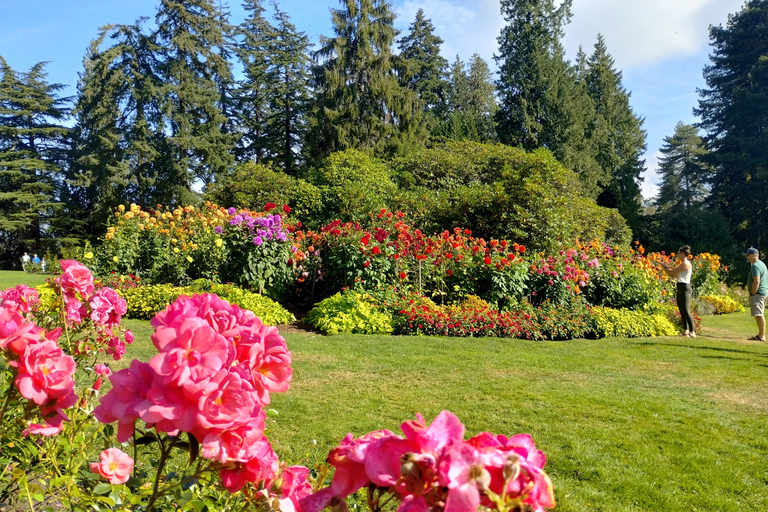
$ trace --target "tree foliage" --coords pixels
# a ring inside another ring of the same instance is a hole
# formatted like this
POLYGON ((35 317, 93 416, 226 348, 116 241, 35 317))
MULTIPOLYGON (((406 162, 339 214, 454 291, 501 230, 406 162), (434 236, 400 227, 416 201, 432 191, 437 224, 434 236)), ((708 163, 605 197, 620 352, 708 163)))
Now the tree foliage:
POLYGON ((400 87, 393 68, 393 56, 390 49, 396 35, 393 23, 396 15, 386 0, 339 0, 343 8, 331 10, 335 37, 321 37, 320 48, 315 54, 316 64, 314 82, 317 96, 311 114, 307 153, 314 157, 325 157, 336 151, 352 148, 377 155, 392 155, 422 145, 427 134, 416 93, 400 87))
POLYGON ((659 168, 657 172, 661 175, 662 181, 656 203, 659 212, 676 211, 701 206, 709 193, 708 188, 706 184, 711 174, 711 169, 703 160, 708 153, 699 134, 698 129, 694 126, 679 122, 675 128, 674 136, 664 138, 664 144, 660 150, 662 157, 659 161, 659 168))
POLYGON ((704 68, 704 77, 708 87, 700 91, 699 107, 694 112, 702 118, 700 125, 707 133, 706 139, 711 153, 709 160, 715 167, 712 188, 713 202, 728 219, 735 230, 734 234, 740 243, 764 247, 768 242, 768 131, 768 18, 768 3, 764 0, 748 0, 740 11, 729 16, 726 26, 710 26, 711 64, 704 68))
POLYGON ((61 169, 67 144, 68 131, 62 124, 68 114, 66 99, 58 95, 64 85, 48 83, 44 63, 37 63, 27 72, 16 72, 0 55, 0 260, 16 259, 24 247, 40 247, 41 239, 55 235, 54 226, 61 181, 61 169))

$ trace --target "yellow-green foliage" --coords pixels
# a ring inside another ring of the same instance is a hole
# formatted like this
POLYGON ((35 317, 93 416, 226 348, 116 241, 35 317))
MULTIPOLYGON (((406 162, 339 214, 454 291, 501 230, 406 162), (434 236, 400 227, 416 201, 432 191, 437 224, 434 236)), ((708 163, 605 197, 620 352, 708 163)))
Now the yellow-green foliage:
POLYGON ((123 290, 119 292, 125 297, 128 304, 128 310, 127 317, 148 320, 158 312, 162 311, 181 295, 193 295, 197 293, 215 293, 231 303, 253 312, 267 325, 274 325, 291 322, 295 319, 293 315, 273 300, 258 294, 252 293, 231 285, 211 285, 202 290, 200 286, 176 287, 169 285, 152 285, 123 290))
POLYGON ((663 313, 656 312, 634 311, 623 309, 615 309, 595 306, 592 310, 593 326, 593 332, 597 338, 610 337, 622 337, 626 338, 637 337, 668 336, 674 335, 678 330, 663 313))
POLYGON ((308 314, 306 319, 309 324, 330 335, 343 332, 348 333, 373 334, 387 334, 393 331, 391 314, 379 311, 369 295, 355 293, 337 294, 318 303, 308 314))
POLYGON ((53 304, 57 297, 56 293, 50 283, 46 283, 36 287, 37 292, 41 302, 40 306, 41 310, 45 310, 46 311, 50 310, 53 304))
POLYGON ((716 295, 706 295, 699 297, 705 302, 712 305, 716 308, 716 314, 726 314, 745 311, 745 307, 730 297, 723 295, 716 295))

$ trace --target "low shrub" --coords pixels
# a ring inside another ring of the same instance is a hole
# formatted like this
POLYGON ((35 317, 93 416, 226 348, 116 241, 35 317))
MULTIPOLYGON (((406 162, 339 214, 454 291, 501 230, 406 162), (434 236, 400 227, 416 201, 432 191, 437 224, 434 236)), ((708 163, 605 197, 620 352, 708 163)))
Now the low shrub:
POLYGON ((596 338, 613 337, 621 337, 628 338, 639 337, 670 336, 677 333, 678 329, 669 319, 666 315, 660 312, 622 309, 616 309, 604 307, 593 307, 592 312, 592 332, 596 338))
POLYGON ((318 303, 308 314, 305 320, 311 325, 330 335, 341 333, 378 334, 387 334, 393 332, 392 319, 390 314, 379 310, 376 304, 370 295, 347 291, 338 293, 318 303))
POLYGON ((294 316, 273 300, 255 293, 252 293, 232 285, 219 285, 202 282, 197 282, 190 286, 182 287, 175 287, 171 285, 149 285, 120 290, 119 293, 126 299, 128 306, 127 318, 150 320, 156 313, 161 312, 181 295, 193 295, 197 293, 214 293, 231 303, 253 312, 265 325, 275 325, 287 323, 295 320, 294 316))
POLYGON ((704 295, 700 297, 702 301, 711 305, 715 308, 715 314, 726 314, 745 311, 744 306, 732 298, 724 295, 704 295))

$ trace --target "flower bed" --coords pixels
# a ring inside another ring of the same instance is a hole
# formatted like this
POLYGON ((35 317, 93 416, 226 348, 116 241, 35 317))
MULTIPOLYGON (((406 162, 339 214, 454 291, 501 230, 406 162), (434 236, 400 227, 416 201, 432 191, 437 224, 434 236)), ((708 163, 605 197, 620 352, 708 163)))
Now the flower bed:
POLYGON ((181 510, 255 510, 293 512, 318 512, 328 506, 340 511, 347 508, 342 500, 368 485, 370 511, 379 511, 387 502, 401 509, 476 511, 480 506, 503 511, 554 508, 553 484, 543 469, 547 459, 526 433, 510 437, 483 432, 465 441, 463 425, 455 415, 443 410, 428 427, 422 415, 402 424, 403 436, 381 429, 356 438, 349 433, 328 456, 329 467, 336 469, 329 483, 327 467, 313 478, 308 468, 279 461, 265 432, 266 412, 272 393, 287 391, 293 376, 291 352, 276 328, 265 324, 255 315, 212 294, 182 296, 151 320, 156 355, 146 362, 134 359, 129 367, 113 373, 98 359, 103 351, 118 359, 122 356, 121 343, 130 341, 130 333, 119 326, 128 305, 111 287, 96 288, 90 271, 75 261, 61 261, 63 272, 53 283, 51 305, 43 307, 35 290, 22 286, 3 291, 0 297, 0 359, 2 366, 0 424, 0 475, 0 498, 16 510, 45 500, 47 509, 176 511, 181 510), (96 402, 104 378, 111 380, 111 389, 96 402))

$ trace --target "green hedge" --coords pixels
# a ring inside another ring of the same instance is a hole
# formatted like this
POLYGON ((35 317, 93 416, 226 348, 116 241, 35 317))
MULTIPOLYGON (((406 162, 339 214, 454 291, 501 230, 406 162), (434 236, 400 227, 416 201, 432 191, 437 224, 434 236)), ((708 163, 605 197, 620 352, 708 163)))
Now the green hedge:
POLYGON ((128 304, 128 312, 126 316, 130 318, 149 320, 158 312, 162 311, 181 295, 193 295, 199 293, 214 293, 231 303, 253 312, 261 319, 264 324, 273 325, 288 323, 295 320, 295 317, 278 303, 264 296, 244 290, 233 285, 199 284, 183 287, 162 284, 142 286, 132 289, 119 290, 119 293, 125 297, 128 304))

